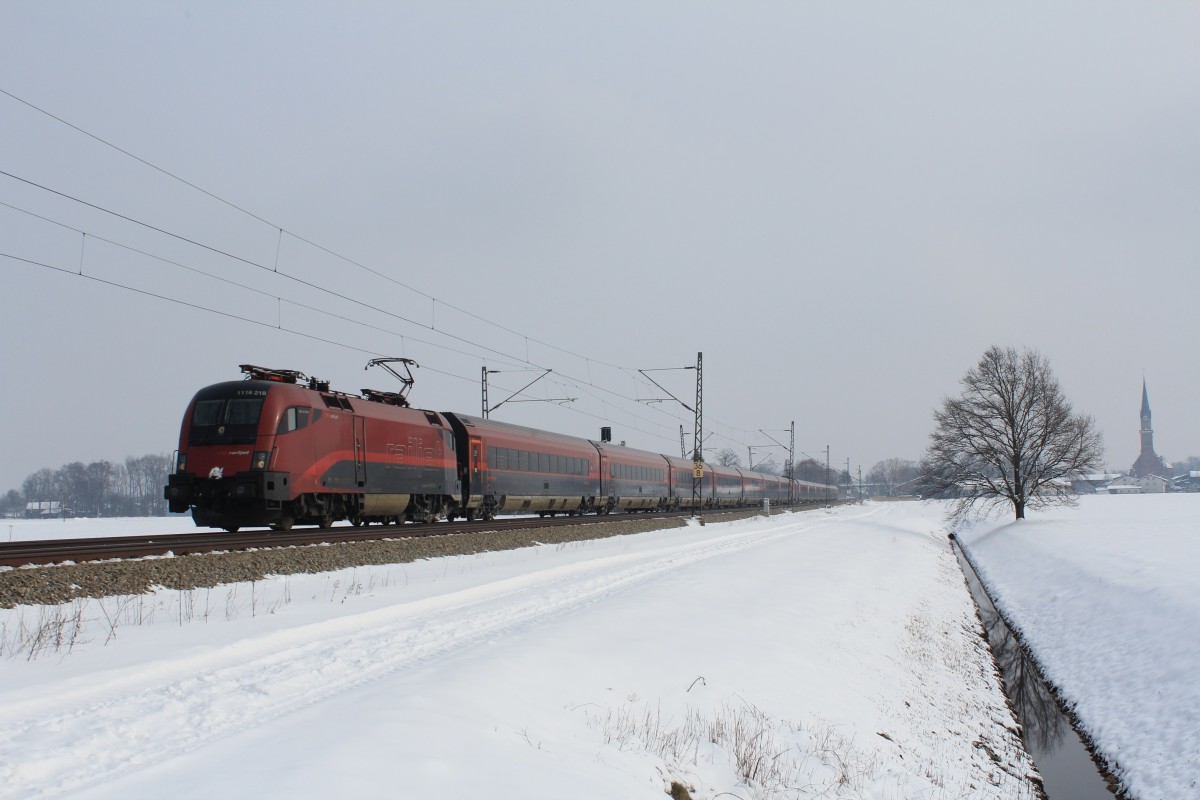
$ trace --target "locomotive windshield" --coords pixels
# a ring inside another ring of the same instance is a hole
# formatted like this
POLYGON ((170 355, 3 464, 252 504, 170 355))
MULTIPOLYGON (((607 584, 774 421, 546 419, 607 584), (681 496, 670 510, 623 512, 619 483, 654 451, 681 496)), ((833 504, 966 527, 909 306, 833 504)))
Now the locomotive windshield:
POLYGON ((232 444, 250 444, 256 440, 258 423, 265 397, 259 396, 198 400, 193 411, 189 435, 189 445, 232 444))

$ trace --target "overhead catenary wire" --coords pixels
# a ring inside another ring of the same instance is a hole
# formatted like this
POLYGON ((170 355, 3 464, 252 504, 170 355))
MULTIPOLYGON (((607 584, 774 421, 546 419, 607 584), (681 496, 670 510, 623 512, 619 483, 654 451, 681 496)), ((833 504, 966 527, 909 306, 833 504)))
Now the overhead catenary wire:
MULTIPOLYGON (((237 261, 257 268, 263 271, 370 310, 428 330, 510 360, 508 363, 524 363, 542 370, 546 368, 518 355, 507 353, 385 309, 296 276, 275 270, 253 261, 228 253, 222 249, 206 245, 184 236, 76 197, 68 193, 50 188, 0 169, 1 174, 93 209, 98 210, 169 237, 197 246, 216 254, 227 256, 237 261)), ((280 301, 300 305, 288 299, 203 271, 93 233, 93 238, 100 239, 112 244, 154 259, 246 289, 280 301)), ((585 384, 619 399, 633 401, 637 399, 598 384, 591 380, 585 381, 565 373, 559 374, 578 388, 585 384)), ((8 203, 0 203, 6 207, 86 236, 87 232, 82 229, 8 203)), ((628 374, 635 382, 638 378, 630 368, 614 367, 628 374)), ((358 322, 320 309, 308 308, 353 322, 358 322)), ((649 435, 665 438, 665 434, 655 434, 629 426, 649 435)), ((629 414, 650 424, 655 423, 636 414, 629 414)), ((434 347, 445 347, 430 343, 434 347)), ((667 413, 674 420, 678 418, 667 413)), ((661 413, 662 409, 652 409, 661 413)))
MULTIPOLYGON (((455 340, 466 345, 490 352, 497 357, 531 365, 540 369, 546 368, 531 361, 528 350, 528 345, 531 341, 539 345, 583 361, 587 369, 588 376, 585 380, 560 370, 556 373, 563 379, 571 383, 566 384, 583 391, 585 386, 615 398, 630 402, 636 402, 638 398, 628 396, 596 383, 591 368, 592 363, 632 374, 633 369, 577 353, 570 349, 527 335, 442 299, 370 267, 365 264, 298 234, 212 192, 109 141, 0 87, 0 93, 23 105, 60 123, 83 135, 88 137, 206 196, 254 219, 278 232, 275 262, 272 266, 261 264, 199 241, 166 230, 137 219, 83 200, 6 171, 0 169, 0 174, 42 190, 46 191, 165 235, 256 268, 293 280, 310 288, 389 316, 409 324, 418 326, 455 340), (415 294, 430 299, 435 311, 438 303, 480 322, 524 339, 526 343, 526 357, 503 352, 436 327, 436 317, 435 324, 428 325, 380 308, 303 279, 279 271, 279 258, 285 232, 289 237, 345 262, 415 294)), ((358 324, 364 323, 320 309, 302 304, 234 282, 230 284, 276 298, 278 308, 285 302, 358 324)), ((101 282, 165 300, 177 302, 197 308, 202 307, 169 297, 111 281, 100 280, 101 282)), ((152 258, 156 258, 203 274, 207 273, 107 239, 110 244, 129 249, 152 258)), ((258 325, 264 325, 262 321, 231 314, 214 309, 204 308, 204 310, 251 322, 258 325)), ((711 423, 724 428, 749 434, 750 430, 728 425, 711 418, 711 423)), ((666 440, 673 439, 673 433, 669 436, 646 431, 630 425, 631 429, 666 440)), ((676 423, 680 416, 668 412, 664 409, 652 408, 651 410, 670 418, 676 423)), ((652 425, 657 423, 623 409, 622 414, 628 415, 652 425)), ((298 331, 288 331, 314 340, 325 341, 325 339, 298 331)), ((441 347, 449 351, 469 355, 465 352, 427 342, 422 342, 428 346, 441 347)), ((371 352, 364 349, 335 342, 329 342, 364 352, 371 352)), ((397 335, 403 340, 405 336, 368 325, 366 327, 397 335)), ((443 373, 459 379, 474 382, 474 380, 450 373, 443 373)), ((81 245, 80 267, 79 274, 83 277, 91 277, 82 274, 83 256, 81 245)), ((33 264, 39 263, 7 254, 3 255, 33 264)), ((281 321, 274 325, 264 326, 283 330, 281 321)), ((607 406, 599 397, 588 391, 590 396, 607 406)), ((79 230, 85 241, 88 236, 93 234, 79 230)), ((600 417, 590 414, 586 415, 611 421, 609 417, 600 417)), ((38 264, 51 269, 60 269, 46 264, 38 264)), ((579 409, 569 409, 576 413, 586 413, 579 409)), ((3 203, 9 207, 21 211, 25 210, 3 203)), ((220 280, 228 280, 219 277, 209 275, 220 280)), ((411 337, 407 337, 415 341, 422 341, 411 337)))
MULTIPOLYGON (((367 266, 343 254, 300 235, 212 192, 77 125, 43 108, 0 87, 0 92, 13 100, 70 128, 152 169, 268 226, 288 235, 325 253, 391 282, 417 294, 423 296, 498 329, 519 336, 524 335, 508 327, 444 300, 367 266)), ((622 367, 598 359, 590 358, 533 337, 526 337, 541 345, 580 359, 593 361, 617 369, 622 367)))
MULTIPOLYGON (((500 363, 517 364, 528 364, 540 369, 544 368, 516 355, 506 353, 365 302, 298 277, 284 273, 159 227, 17 176, 0 169, 1 174, 64 198, 216 254, 225 256, 263 271, 370 310, 428 330, 509 360, 500 363)), ((138 254, 275 300, 279 303, 287 303, 385 333, 472 357, 482 357, 477 353, 470 353, 395 333, 352 318, 292 300, 182 263, 51 218, 0 200, 0 205, 70 231, 138 254)), ((297 330, 284 327, 279 320, 274 326, 260 320, 216 309, 114 281, 83 274, 82 251, 78 273, 41 262, 6 253, 0 255, 30 264, 95 280, 100 283, 196 309, 247 322, 371 355, 384 355, 379 352, 297 330)), ((603 386, 591 380, 584 381, 565 373, 558 374, 569 383, 554 382, 583 391, 588 386, 613 397, 636 403, 634 398, 603 386)), ((670 438, 663 432, 649 431, 635 425, 623 423, 628 428, 652 437, 663 439, 670 438)), ((600 416, 575 408, 569 408, 574 413, 604 421, 614 422, 610 415, 600 416)), ((473 383, 474 379, 443 370, 431 369, 429 371, 473 383)), ((657 423, 623 409, 622 413, 652 425, 657 423)), ((634 371, 627 368, 615 367, 637 381, 634 371)), ((590 397, 600 400, 594 393, 586 392, 590 397)), ((679 417, 667 414, 674 423, 679 417)))

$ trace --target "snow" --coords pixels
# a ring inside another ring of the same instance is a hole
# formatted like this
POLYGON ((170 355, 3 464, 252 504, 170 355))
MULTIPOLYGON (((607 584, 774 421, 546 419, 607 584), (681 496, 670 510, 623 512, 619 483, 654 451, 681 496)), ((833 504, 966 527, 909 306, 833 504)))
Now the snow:
POLYGON ((1029 763, 1016 737, 965 586, 939 521, 940 509, 915 502, 842 507, 582 542, 305 576, 280 577, 238 586, 76 603, 57 608, 64 640, 29 653, 28 633, 52 611, 27 607, 0 611, 4 651, 0 661, 0 798, 212 798, 388 796, 410 798, 661 798, 675 779, 706 800, 718 797, 1033 798, 1029 763))
POLYGON ((0 541, 19 541, 170 534, 214 530, 197 528, 189 514, 158 517, 22 519, 0 519, 0 541))
POLYGON ((1084 496, 1076 509, 1044 510, 1019 523, 991 521, 959 535, 1002 612, 1020 631, 1050 678, 1073 707, 1085 728, 1133 795, 1141 800, 1200 798, 1200 683, 1196 672, 1200 659, 1200 499, 1196 494, 1084 496))

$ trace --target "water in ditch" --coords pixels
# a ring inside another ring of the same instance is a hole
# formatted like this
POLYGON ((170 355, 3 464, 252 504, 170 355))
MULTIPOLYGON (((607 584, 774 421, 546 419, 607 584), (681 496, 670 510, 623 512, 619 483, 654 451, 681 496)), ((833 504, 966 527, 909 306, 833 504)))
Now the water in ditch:
POLYGON ((1052 693, 1029 654, 1013 634, 988 597, 977 575, 955 541, 954 547, 986 632, 988 641, 1002 677, 1006 694, 1023 729, 1022 738, 1044 781, 1044 790, 1048 800, 1112 800, 1115 794, 1066 716, 1061 711, 1052 693))

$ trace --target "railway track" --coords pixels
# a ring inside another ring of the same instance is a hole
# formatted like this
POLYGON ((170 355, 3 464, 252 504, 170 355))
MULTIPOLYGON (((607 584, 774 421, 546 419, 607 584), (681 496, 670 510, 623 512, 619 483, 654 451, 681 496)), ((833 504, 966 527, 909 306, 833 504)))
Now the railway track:
MULTIPOLYGON (((294 529, 289 531, 245 530, 236 533, 216 532, 28 541, 0 543, 0 566, 14 567, 162 556, 272 548, 447 535, 468 532, 494 531, 610 523, 648 516, 658 519, 689 516, 689 511, 678 511, 643 515, 621 514, 617 515, 533 518, 507 518, 483 522, 465 522, 377 526, 294 529)), ((705 517, 748 511, 747 509, 707 509, 705 517)))

